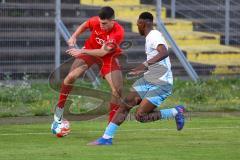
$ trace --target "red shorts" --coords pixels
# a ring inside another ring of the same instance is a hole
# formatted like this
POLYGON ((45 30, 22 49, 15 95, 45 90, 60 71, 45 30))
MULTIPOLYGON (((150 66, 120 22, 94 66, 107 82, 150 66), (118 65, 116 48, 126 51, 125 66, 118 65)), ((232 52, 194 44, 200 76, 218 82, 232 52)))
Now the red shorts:
POLYGON ((85 62, 88 66, 88 68, 92 66, 93 64, 97 64, 99 67, 100 69, 101 67, 100 72, 101 76, 103 76, 103 77, 107 74, 113 71, 117 70, 121 70, 121 68, 119 64, 117 59, 116 58, 112 58, 111 62, 105 63, 104 62, 102 59, 94 56, 83 54, 82 54, 77 58, 84 60, 85 62))

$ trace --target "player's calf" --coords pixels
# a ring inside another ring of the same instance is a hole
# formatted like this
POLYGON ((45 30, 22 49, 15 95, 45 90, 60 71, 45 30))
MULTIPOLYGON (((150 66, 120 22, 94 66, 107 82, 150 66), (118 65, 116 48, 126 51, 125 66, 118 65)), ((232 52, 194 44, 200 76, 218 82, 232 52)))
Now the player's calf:
POLYGON ((147 113, 141 113, 137 112, 135 115, 135 119, 140 122, 143 123, 149 122, 156 121, 160 119, 161 119, 161 115, 160 115, 159 111, 156 111, 151 113, 145 114, 147 113))
POLYGON ((163 109, 159 111, 155 111, 148 113, 143 112, 141 109, 136 112, 135 116, 136 120, 142 123, 150 122, 162 119, 170 119, 174 118, 176 122, 177 130, 179 131, 183 129, 185 122, 184 114, 185 110, 185 107, 183 106, 176 106, 175 108, 165 109, 163 109))

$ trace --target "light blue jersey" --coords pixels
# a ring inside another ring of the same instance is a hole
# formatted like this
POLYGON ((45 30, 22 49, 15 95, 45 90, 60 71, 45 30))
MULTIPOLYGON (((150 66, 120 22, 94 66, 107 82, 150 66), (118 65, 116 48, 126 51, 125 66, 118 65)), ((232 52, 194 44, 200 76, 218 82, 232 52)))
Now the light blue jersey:
MULTIPOLYGON (((147 99, 153 104, 157 107, 161 105, 164 100, 172 93, 173 77, 171 69, 171 65, 169 57, 166 58, 156 63, 149 66, 148 65, 148 70, 144 73, 144 77, 141 78, 136 81, 133 85, 133 87, 142 99, 147 99)), ((157 30, 153 30, 149 32, 149 33, 146 37, 145 51, 147 56, 147 60, 151 59, 152 58, 158 54, 157 47, 161 44, 165 46, 167 50, 168 48, 167 44, 161 33, 157 30)))
MULTIPOLYGON (((159 84, 166 83, 173 84, 173 75, 172 75, 170 59, 169 57, 166 58, 148 67, 148 71, 145 73, 144 74, 145 79, 155 84, 159 84)), ((147 56, 147 60, 148 60, 152 58, 158 54, 157 47, 161 44, 165 46, 168 51, 168 46, 164 38, 161 33, 157 30, 153 30, 149 32, 150 33, 146 36, 145 51, 147 56)))

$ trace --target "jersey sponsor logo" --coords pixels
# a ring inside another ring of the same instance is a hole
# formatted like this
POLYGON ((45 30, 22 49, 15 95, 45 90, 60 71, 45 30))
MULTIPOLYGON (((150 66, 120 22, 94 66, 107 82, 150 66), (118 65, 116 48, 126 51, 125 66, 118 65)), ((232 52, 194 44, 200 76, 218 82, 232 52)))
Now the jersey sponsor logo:
POLYGON ((104 45, 105 42, 106 41, 98 37, 95 38, 95 39, 98 44, 103 45, 104 45))
MULTIPOLYGON (((98 44, 103 45, 104 45, 106 41, 105 40, 98 37, 95 38, 95 39, 98 44)), ((108 43, 114 43, 114 40, 113 39, 109 39, 109 35, 108 34, 107 39, 108 43)), ((96 32, 96 31, 95 30, 95 32, 96 32)))

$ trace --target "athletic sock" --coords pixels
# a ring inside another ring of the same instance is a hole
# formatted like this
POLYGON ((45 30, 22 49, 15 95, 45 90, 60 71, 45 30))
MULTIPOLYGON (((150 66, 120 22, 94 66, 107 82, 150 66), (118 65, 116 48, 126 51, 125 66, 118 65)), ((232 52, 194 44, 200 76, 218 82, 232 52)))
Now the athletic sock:
POLYGON ((108 122, 109 124, 116 113, 119 107, 119 105, 118 104, 110 103, 109 106, 110 109, 109 114, 108 122))
POLYGON ((166 109, 160 110, 161 118, 162 119, 168 119, 173 118, 177 115, 178 111, 174 108, 170 108, 172 109, 166 109))
POLYGON ((59 108, 63 108, 66 102, 68 96, 72 89, 72 85, 65 85, 63 82, 62 84, 59 98, 57 105, 59 108))
POLYGON ((117 129, 119 126, 111 122, 110 122, 105 131, 103 136, 102 137, 106 139, 108 139, 113 138, 115 134, 117 129))
POLYGON ((64 108, 61 108, 57 106, 55 110, 54 117, 54 121, 58 123, 61 123, 63 118, 63 116, 64 108))

